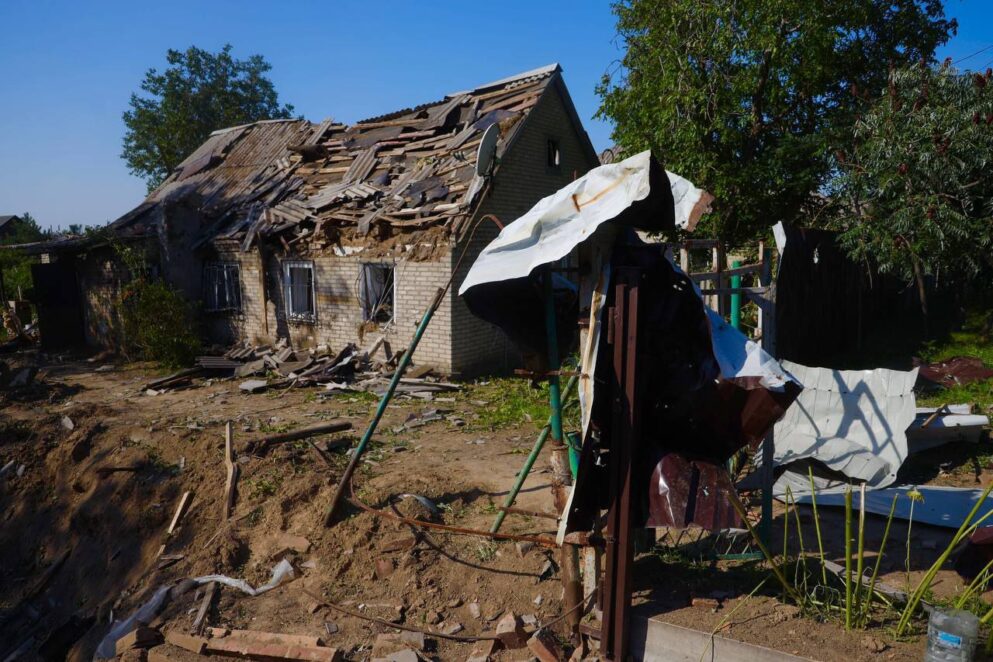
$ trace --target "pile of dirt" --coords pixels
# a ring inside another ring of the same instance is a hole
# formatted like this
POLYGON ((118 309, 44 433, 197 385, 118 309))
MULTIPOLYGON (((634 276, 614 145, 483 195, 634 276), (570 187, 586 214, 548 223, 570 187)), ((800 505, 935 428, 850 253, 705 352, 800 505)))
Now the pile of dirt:
MULTIPOLYGON (((0 597, 6 607, 0 613, 0 657, 18 648, 44 650, 55 659, 89 659, 112 621, 125 618, 163 587, 180 585, 185 579, 220 574, 256 587, 268 582, 275 565, 284 558, 293 564, 295 579, 255 598, 224 585, 205 616, 205 625, 296 634, 319 634, 352 658, 365 658, 379 634, 390 631, 384 624, 335 610, 332 603, 364 617, 462 636, 494 632, 497 618, 510 609, 537 625, 560 614, 560 583, 544 573, 552 558, 538 547, 520 555, 514 544, 419 529, 351 507, 343 521, 330 530, 323 526, 324 512, 347 457, 343 451, 316 453, 307 441, 281 444, 260 455, 237 452, 243 442, 262 433, 314 424, 314 419, 353 418, 359 426, 374 404, 345 395, 320 403, 305 396, 272 402, 267 395, 232 392, 231 382, 214 382, 194 391, 175 391, 152 397, 141 394, 148 376, 133 368, 106 372, 66 370, 53 380, 78 389, 73 400, 9 407, 0 420, 0 429, 9 431, 0 447, 0 465, 13 461, 18 468, 0 486, 0 597), (224 421, 233 420, 239 479, 232 517, 224 520, 224 421), (171 536, 167 532, 186 491, 192 495, 171 536), (315 594, 326 604, 315 608, 315 594)), ((510 481, 520 462, 509 436, 488 435, 488 446, 475 443, 477 435, 436 416, 414 431, 402 427, 424 405, 412 402, 392 404, 379 437, 357 477, 358 494, 365 502, 393 513, 486 530, 491 522, 499 483, 510 481), (480 468, 499 463, 489 477, 480 468)), ((189 632, 206 590, 184 584, 168 601, 154 624, 164 632, 174 629, 189 632)), ((465 659, 473 645, 429 636, 434 659, 465 659)), ((504 525, 508 531, 549 533, 548 520, 521 520, 504 525)), ((543 504, 548 490, 540 490, 527 505, 543 504)))

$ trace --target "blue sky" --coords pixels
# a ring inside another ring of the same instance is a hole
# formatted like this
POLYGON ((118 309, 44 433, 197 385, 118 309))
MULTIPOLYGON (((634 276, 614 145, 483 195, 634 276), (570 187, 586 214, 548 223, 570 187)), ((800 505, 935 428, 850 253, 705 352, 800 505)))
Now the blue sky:
MULTIPOLYGON (((163 67, 165 50, 193 45, 212 50, 231 42, 238 57, 261 52, 273 66, 271 75, 281 98, 310 120, 329 116, 345 123, 439 98, 444 94, 553 62, 560 62, 575 104, 598 151, 610 145, 610 126, 592 118, 599 102, 593 89, 602 75, 620 56, 608 0, 504 0, 487 3, 426 1, 416 2, 258 2, 254 1, 72 2, 1 0, 0 21, 5 34, 0 53, 0 214, 29 211, 45 226, 65 226, 70 223, 99 224, 112 220, 142 201, 145 183, 130 175, 119 156, 124 127, 120 116, 149 66, 163 67)), ((958 59, 993 44, 993 3, 988 0, 946 0, 946 12, 960 20, 959 34, 938 54, 958 59)), ((960 64, 977 69, 993 66, 992 48, 960 64)))

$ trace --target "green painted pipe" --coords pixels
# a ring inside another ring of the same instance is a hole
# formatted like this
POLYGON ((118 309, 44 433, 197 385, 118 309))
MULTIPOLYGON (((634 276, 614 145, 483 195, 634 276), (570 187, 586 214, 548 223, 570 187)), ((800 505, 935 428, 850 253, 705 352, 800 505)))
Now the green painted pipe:
MULTIPOLYGON (((553 283, 553 272, 548 268, 543 275, 545 320, 547 348, 548 369, 551 373, 556 373, 560 368, 557 340, 557 330, 553 283)), ((559 378, 556 374, 552 374, 549 379, 549 400, 551 411, 550 426, 553 443, 562 443, 564 439, 561 412, 561 398, 559 378)))
POLYGON ((411 358, 429 323, 444 297, 445 289, 439 288, 435 296, 422 318, 410 343, 399 362, 387 390, 382 396, 374 416, 358 445, 353 450, 351 460, 342 476, 334 496, 326 511, 324 522, 325 526, 331 526, 338 508, 361 456, 365 451, 404 373, 410 362, 411 358))
MULTIPOLYGON (((741 319, 742 297, 741 292, 733 292, 730 298, 730 323, 733 328, 740 330, 741 326, 741 319)), ((730 287, 737 290, 741 288, 741 283, 742 279, 740 275, 733 275, 730 280, 730 287)), ((732 263, 732 268, 736 268, 742 266, 740 260, 734 260, 732 263)))
POLYGON ((576 480, 578 473, 579 462, 581 451, 581 442, 578 433, 574 432, 567 433, 570 466, 570 470, 574 481, 576 480))
MULTIPOLYGON (((512 507, 522 487, 541 451, 551 429, 551 415, 548 422, 541 430, 532 450, 525 461, 524 466, 518 474, 515 482, 503 503, 504 508, 512 507)), ((506 515, 506 510, 501 510, 497 514, 489 532, 493 533, 498 532, 506 515)), ((565 400, 567 400, 578 380, 574 375, 568 381, 565 388, 565 400)))

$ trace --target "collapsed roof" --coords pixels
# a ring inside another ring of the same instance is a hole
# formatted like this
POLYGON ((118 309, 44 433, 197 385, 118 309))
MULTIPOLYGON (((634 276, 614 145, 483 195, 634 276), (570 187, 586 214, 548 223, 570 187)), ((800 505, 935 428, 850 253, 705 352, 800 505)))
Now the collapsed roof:
MULTIPOLYGON (((440 234, 456 239, 464 221, 472 214, 486 181, 475 174, 476 153, 484 131, 494 123, 500 130, 495 152, 498 158, 510 147, 529 113, 547 89, 557 84, 579 132, 583 129, 561 82, 560 66, 552 65, 449 95, 440 100, 361 121, 349 126, 328 119, 316 125, 306 120, 268 120, 216 131, 178 166, 140 206, 110 225, 118 235, 151 233, 155 209, 176 200, 194 200, 205 222, 195 248, 217 238, 239 241, 244 251, 261 237, 274 237, 289 246, 301 240, 304 248, 319 249, 373 235, 379 241, 402 234, 406 241, 397 243, 398 250, 417 243, 417 235, 430 232, 435 243, 440 234)), ((592 160, 597 157, 584 137, 592 160)))

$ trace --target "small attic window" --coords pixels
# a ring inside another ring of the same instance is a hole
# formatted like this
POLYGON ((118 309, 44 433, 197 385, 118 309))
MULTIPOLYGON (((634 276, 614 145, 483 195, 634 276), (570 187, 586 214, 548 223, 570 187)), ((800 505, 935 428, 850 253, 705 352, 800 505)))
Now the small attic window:
POLYGON ((548 139, 547 144, 547 167, 551 169, 558 169, 561 165, 561 154, 558 140, 553 139, 548 139))

